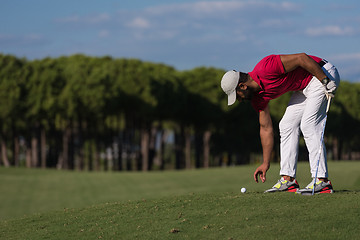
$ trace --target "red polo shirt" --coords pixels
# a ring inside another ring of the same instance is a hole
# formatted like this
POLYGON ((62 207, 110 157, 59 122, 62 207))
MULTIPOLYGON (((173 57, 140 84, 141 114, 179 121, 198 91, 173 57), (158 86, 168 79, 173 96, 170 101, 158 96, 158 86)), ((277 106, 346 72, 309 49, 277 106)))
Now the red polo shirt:
MULTIPOLYGON (((262 59, 254 68, 252 72, 249 72, 249 74, 254 81, 261 87, 260 91, 254 94, 251 102, 254 109, 259 112, 265 109, 271 99, 274 99, 287 92, 292 91, 296 91, 303 90, 309 83, 313 76, 303 68, 299 67, 294 70, 290 72, 286 73, 285 72, 283 65, 280 59, 280 55, 271 55, 262 59)), ((317 62, 319 62, 323 59, 313 56, 309 56, 317 62)))

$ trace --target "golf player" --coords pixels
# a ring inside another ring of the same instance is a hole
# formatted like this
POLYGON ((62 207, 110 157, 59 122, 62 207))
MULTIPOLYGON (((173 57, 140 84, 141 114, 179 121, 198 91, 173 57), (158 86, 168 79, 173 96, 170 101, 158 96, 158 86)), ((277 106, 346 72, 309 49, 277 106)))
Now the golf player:
POLYGON ((254 178, 257 183, 259 176, 262 182, 266 182, 266 173, 270 166, 270 161, 274 138, 273 127, 268 104, 270 100, 274 99, 287 92, 292 91, 292 95, 285 112, 279 124, 280 134, 280 171, 281 179, 271 188, 264 192, 272 192, 286 191, 304 194, 311 193, 314 187, 315 193, 333 193, 332 183, 328 180, 328 172, 325 146, 321 140, 322 131, 326 122, 326 116, 327 98, 333 97, 340 81, 338 71, 331 63, 324 59, 303 53, 284 55, 271 55, 264 58, 248 73, 238 72, 234 70, 225 73, 221 81, 221 87, 228 97, 228 105, 232 105, 237 100, 241 102, 248 99, 259 114, 260 136, 263 152, 263 163, 254 171, 254 178), (310 169, 313 181, 301 190, 296 179, 296 174, 298 155, 298 149, 300 132, 302 133, 309 153, 310 169), (317 163, 320 157, 316 180, 317 163))

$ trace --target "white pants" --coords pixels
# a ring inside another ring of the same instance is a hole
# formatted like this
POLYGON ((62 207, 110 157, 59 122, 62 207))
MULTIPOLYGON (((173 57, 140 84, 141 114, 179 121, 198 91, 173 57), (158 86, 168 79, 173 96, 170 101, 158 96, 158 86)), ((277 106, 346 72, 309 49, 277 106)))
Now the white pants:
MULTIPOLYGON (((280 171, 280 175, 285 175, 296 178, 296 172, 298 156, 300 131, 302 132, 309 154, 310 169, 312 177, 314 178, 317 166, 317 161, 319 157, 319 153, 320 145, 323 144, 323 150, 320 157, 318 172, 317 177, 322 178, 327 178, 328 174, 326 152, 325 145, 321 140, 321 135, 324 127, 326 112, 327 101, 323 86, 319 80, 314 76, 307 87, 301 91, 294 92, 290 100, 283 117, 279 124, 280 132, 280 150, 281 154, 280 171)), ((322 68, 324 72, 331 80, 335 80, 337 86, 339 86, 340 78, 337 69, 330 63, 326 63, 322 68)))

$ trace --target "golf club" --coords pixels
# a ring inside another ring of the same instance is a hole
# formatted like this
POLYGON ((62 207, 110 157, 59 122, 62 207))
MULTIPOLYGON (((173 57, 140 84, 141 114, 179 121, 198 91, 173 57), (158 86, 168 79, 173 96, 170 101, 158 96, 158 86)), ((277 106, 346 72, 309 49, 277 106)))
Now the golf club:
POLYGON ((319 166, 319 163, 321 155, 323 148, 323 140, 325 129, 327 118, 327 113, 328 113, 331 101, 331 96, 328 96, 328 100, 326 110, 326 115, 324 120, 324 124, 321 136, 320 144, 319 155, 317 162, 317 166, 314 180, 313 184, 312 195, 314 195, 315 191, 315 187, 317 179, 318 170, 319 166))

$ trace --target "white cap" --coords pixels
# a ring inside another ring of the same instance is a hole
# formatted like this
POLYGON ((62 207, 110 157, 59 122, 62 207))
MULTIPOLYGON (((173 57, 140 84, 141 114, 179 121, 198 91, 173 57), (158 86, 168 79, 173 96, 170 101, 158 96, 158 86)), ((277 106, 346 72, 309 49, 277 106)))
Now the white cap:
POLYGON ((240 73, 235 71, 236 70, 232 70, 227 72, 223 75, 221 82, 221 87, 223 90, 228 96, 228 105, 232 105, 236 100, 236 87, 237 87, 240 76, 240 73))

